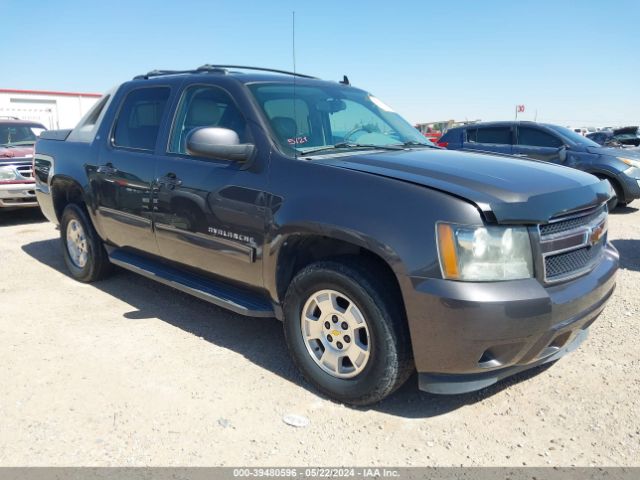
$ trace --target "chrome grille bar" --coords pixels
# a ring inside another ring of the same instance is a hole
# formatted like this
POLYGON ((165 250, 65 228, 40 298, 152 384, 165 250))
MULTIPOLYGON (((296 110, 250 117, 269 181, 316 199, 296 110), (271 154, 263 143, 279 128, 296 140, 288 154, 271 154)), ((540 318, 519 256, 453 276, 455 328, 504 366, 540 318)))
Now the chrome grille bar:
POLYGON ((540 240, 540 252, 542 256, 543 278, 546 283, 554 283, 568 280, 582 275, 592 270, 598 262, 606 240, 608 227, 606 206, 599 207, 568 216, 555 219, 548 224, 538 226, 538 232, 540 240))

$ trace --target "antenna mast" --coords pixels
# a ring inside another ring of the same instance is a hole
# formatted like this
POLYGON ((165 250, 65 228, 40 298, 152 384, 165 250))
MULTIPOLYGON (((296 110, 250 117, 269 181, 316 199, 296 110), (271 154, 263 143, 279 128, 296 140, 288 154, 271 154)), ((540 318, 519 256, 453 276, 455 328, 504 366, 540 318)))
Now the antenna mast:
POLYGON ((293 72, 296 73, 296 61, 295 40, 295 11, 293 11, 292 14, 292 52, 293 68, 293 72))
POLYGON ((298 155, 298 151, 296 147, 298 136, 298 127, 296 107, 296 63, 295 40, 295 11, 292 11, 292 52, 293 70, 294 74, 293 79, 293 109, 295 125, 296 125, 295 132, 294 142, 293 146, 295 159, 298 155))

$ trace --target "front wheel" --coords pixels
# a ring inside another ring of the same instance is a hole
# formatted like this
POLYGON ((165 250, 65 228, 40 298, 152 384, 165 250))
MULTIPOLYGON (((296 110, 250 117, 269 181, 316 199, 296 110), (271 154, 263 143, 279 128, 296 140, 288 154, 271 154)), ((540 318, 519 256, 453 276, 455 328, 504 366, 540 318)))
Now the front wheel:
POLYGON ((76 204, 69 204, 65 208, 61 217, 60 228, 63 254, 65 262, 69 271, 74 278, 83 282, 90 282, 98 280, 106 276, 111 271, 111 265, 103 245, 88 216, 82 207, 76 204))
POLYGON ((307 267, 297 274, 288 289, 285 300, 285 337, 294 362, 308 381, 330 398, 354 405, 367 405, 380 401, 404 383, 413 370, 409 337, 401 301, 389 281, 361 261, 321 261, 307 267))
POLYGON ((610 199, 607 205, 610 212, 614 210, 614 209, 618 207, 622 207, 626 205, 623 201, 624 198, 622 189, 616 180, 613 180, 609 178, 604 178, 610 185, 612 190, 616 195, 610 199))

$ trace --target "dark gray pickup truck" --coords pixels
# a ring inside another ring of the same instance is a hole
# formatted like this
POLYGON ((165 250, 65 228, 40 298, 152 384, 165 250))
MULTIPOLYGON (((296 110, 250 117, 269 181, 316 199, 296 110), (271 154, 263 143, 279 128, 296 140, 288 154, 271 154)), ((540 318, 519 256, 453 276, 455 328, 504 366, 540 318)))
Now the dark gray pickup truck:
POLYGON ((44 132, 36 146, 34 164, 37 198, 46 217, 60 226, 63 254, 72 277, 88 283, 104 277, 115 264, 244 315, 281 318, 293 361, 311 384, 332 398, 359 406, 379 401, 399 387, 417 369, 420 389, 436 393, 461 393, 480 389, 518 372, 557 359, 580 344, 614 290, 619 255, 607 239, 607 202, 611 196, 608 184, 587 173, 560 166, 496 155, 448 151, 435 147, 381 100, 344 82, 334 83, 298 74, 245 67, 207 65, 193 71, 154 71, 129 81, 105 95, 73 131, 44 132))

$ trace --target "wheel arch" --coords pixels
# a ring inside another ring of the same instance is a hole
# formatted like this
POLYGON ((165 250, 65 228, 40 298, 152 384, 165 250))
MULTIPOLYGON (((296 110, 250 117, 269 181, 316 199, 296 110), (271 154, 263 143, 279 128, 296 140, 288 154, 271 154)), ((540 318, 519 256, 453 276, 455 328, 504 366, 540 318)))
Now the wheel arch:
POLYGON ((593 175, 602 180, 608 180, 612 185, 617 195, 621 194, 622 198, 618 198, 619 203, 626 203, 626 199, 625 192, 624 183, 618 179, 618 173, 614 171, 602 169, 593 169, 586 172, 593 175))
MULTIPOLYGON (((270 291, 274 303, 281 305, 289 285, 298 272, 313 263, 324 260, 338 260, 342 258, 358 258, 374 267, 375 271, 387 278, 402 300, 402 293, 398 272, 401 266, 398 256, 389 248, 376 243, 368 242, 361 236, 351 236, 345 233, 341 235, 329 235, 325 233, 316 231, 292 232, 281 237, 277 250, 271 254, 273 261, 272 269, 266 268, 265 271, 273 271, 273 276, 265 282, 270 291)), ((276 308, 276 315, 281 319, 281 310, 276 308)))
POLYGON ((61 220, 63 210, 68 204, 73 203, 80 205, 86 208, 87 202, 85 192, 81 185, 73 178, 63 175, 57 175, 52 178, 50 186, 53 205, 55 214, 58 222, 61 220))

